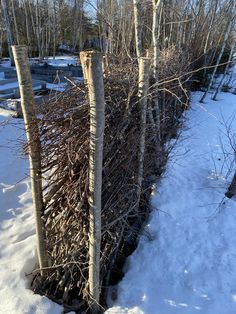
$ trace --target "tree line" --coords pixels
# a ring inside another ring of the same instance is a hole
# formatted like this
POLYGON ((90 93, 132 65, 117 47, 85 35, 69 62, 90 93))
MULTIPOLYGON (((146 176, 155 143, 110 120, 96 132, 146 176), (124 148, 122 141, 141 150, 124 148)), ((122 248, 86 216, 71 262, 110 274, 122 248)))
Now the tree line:
POLYGON ((7 56, 9 53, 9 46, 15 44, 24 44, 28 46, 30 56, 38 57, 42 57, 50 55, 55 55, 59 49, 69 51, 82 50, 85 42, 93 35, 94 27, 86 11, 84 0, 1 0, 0 39, 1 56, 7 56))
MULTIPOLYGON (((106 53, 121 54, 131 57, 135 54, 135 6, 140 17, 140 25, 141 39, 140 43, 141 55, 147 49, 156 47, 161 50, 174 45, 192 55, 193 60, 204 55, 204 65, 215 59, 216 54, 223 41, 228 25, 232 24, 233 0, 153 0, 99 0, 95 1, 87 0, 1 0, 0 39, 0 51, 2 56, 6 56, 8 52, 8 46, 14 44, 26 44, 29 48, 30 55, 42 57, 56 54, 59 48, 72 51, 80 51, 92 45, 106 53), (92 9, 96 14, 89 14, 92 9), (156 39, 156 44, 154 39, 153 34, 156 39)), ((233 24, 227 39, 230 45, 232 39, 233 24)))

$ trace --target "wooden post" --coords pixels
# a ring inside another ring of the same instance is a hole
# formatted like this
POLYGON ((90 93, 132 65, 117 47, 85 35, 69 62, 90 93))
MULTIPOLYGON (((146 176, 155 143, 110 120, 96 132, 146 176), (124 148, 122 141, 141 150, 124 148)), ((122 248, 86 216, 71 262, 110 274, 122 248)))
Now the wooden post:
POLYGON ((86 61, 88 53, 88 51, 81 51, 80 54, 80 60, 82 68, 84 81, 86 84, 87 80, 86 65, 86 61))
MULTIPOLYGON (((152 32, 153 56, 153 75, 156 83, 158 83, 159 78, 160 56, 159 40, 160 34, 160 27, 161 15, 162 11, 161 10, 160 5, 162 5, 162 1, 160 0, 152 0, 153 12, 153 21, 152 32)), ((158 96, 159 92, 158 90, 159 88, 157 84, 155 87, 155 94, 153 98, 154 106, 155 118, 154 120, 156 124, 157 134, 157 140, 160 144, 161 138, 161 123, 160 119, 161 113, 159 101, 158 96)))
POLYGON ((138 94, 140 101, 139 99, 140 121, 140 135, 139 156, 138 181, 138 197, 140 197, 141 190, 143 178, 143 167, 144 161, 145 145, 146 127, 147 105, 148 92, 149 86, 150 64, 150 59, 141 57, 139 63, 139 94, 138 94))
POLYGON ((161 17, 159 12, 159 8, 161 3, 161 0, 152 0, 153 10, 153 18, 152 35, 153 53, 154 51, 153 62, 153 68, 154 78, 155 78, 157 82, 159 78, 159 73, 158 68, 160 65, 160 50, 158 45, 160 30, 159 31, 160 25, 160 21, 161 17))
POLYGON ((101 204, 102 182, 103 145, 104 130, 105 122, 105 106, 104 89, 102 64, 103 58, 102 53, 99 53, 90 51, 82 53, 85 61, 84 65, 88 87, 90 106, 90 146, 89 169, 89 194, 90 216, 89 239, 89 284, 90 300, 89 304, 92 313, 97 313, 101 310, 99 304, 100 298, 100 261, 101 239, 101 204))
POLYGON ((20 92, 22 110, 25 124, 26 134, 29 145, 29 152, 30 172, 32 188, 32 193, 35 216, 36 224, 37 247, 39 264, 41 271, 41 275, 45 274, 44 268, 48 266, 48 262, 45 241, 45 227, 42 219, 43 209, 42 184, 40 141, 35 109, 34 96, 31 77, 30 68, 27 52, 27 46, 12 46, 12 48, 17 74, 20 92))
MULTIPOLYGON (((88 52, 94 52, 91 50, 89 51, 81 51, 80 54, 80 60, 82 68, 82 70, 85 84, 87 81, 87 74, 86 70, 87 72, 86 64, 87 60, 88 52)), ((106 74, 106 73, 108 69, 108 63, 107 56, 103 56, 103 61, 102 65, 103 69, 103 75, 105 78, 106 74)))

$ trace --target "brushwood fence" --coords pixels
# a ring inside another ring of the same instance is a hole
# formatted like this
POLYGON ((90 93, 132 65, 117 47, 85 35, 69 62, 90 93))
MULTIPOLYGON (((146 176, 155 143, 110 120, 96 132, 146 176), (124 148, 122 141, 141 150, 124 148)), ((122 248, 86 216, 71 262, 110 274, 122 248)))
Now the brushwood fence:
MULTIPOLYGON (((142 58, 137 62, 120 62, 118 57, 110 56, 104 59, 100 53, 92 52, 81 53, 81 62, 86 80, 79 85, 72 82, 66 91, 55 96, 41 107, 41 119, 36 119, 34 109, 30 114, 34 117, 30 126, 26 124, 27 128, 31 127, 31 136, 28 140, 29 154, 32 154, 31 146, 37 141, 40 161, 35 175, 45 181, 41 195, 42 206, 36 217, 41 231, 38 243, 44 246, 39 250, 39 268, 34 271, 32 289, 37 293, 45 295, 64 306, 65 310, 86 311, 93 313, 102 312, 106 307, 106 299, 109 286, 116 284, 123 274, 122 269, 126 258, 136 247, 139 235, 149 214, 149 200, 153 185, 161 175, 168 156, 167 141, 176 136, 182 113, 188 106, 187 81, 183 74, 187 67, 186 60, 183 55, 172 48, 161 58, 158 94, 155 92, 157 84, 152 77, 151 58, 142 58), (157 103, 159 107, 158 113, 154 110, 157 103)), ((27 101, 33 106, 34 99, 22 97, 23 108, 28 106, 27 101)), ((24 46, 14 49, 20 51, 26 56, 27 50, 24 46)), ((18 67, 18 78, 22 73, 18 67)), ((24 96, 24 89, 21 89, 21 96, 24 96)), ((25 56, 20 62, 26 62, 25 56)), ((25 122, 27 117, 23 109, 25 122)))

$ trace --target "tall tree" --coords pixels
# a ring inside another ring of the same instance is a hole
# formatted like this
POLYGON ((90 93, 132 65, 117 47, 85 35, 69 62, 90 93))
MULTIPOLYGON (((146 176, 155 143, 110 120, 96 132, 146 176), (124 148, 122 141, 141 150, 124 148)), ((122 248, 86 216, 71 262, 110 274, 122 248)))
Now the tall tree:
POLYGON ((142 8, 142 4, 140 0, 133 0, 134 19, 135 31, 135 36, 136 50, 136 54, 138 59, 143 56, 143 46, 142 31, 142 27, 141 16, 142 18, 141 12, 142 8))
POLYGON ((7 36, 8 49, 11 62, 12 65, 14 65, 13 55, 12 52, 11 47, 13 44, 13 35, 10 20, 8 4, 8 3, 10 3, 5 0, 1 0, 2 7, 5 23, 6 30, 7 36))

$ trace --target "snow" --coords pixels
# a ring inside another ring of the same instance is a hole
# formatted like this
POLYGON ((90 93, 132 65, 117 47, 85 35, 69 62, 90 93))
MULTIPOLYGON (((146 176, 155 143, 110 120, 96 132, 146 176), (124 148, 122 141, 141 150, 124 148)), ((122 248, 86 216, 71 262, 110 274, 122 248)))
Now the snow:
POLYGON ((56 56, 55 58, 51 57, 47 57, 49 58, 44 60, 45 62, 46 60, 48 64, 52 66, 58 66, 65 67, 69 65, 77 65, 78 59, 78 57, 76 56, 56 56))
POLYGON ((11 64, 10 59, 9 58, 5 58, 2 62, 1 60, 0 66, 2 67, 9 68, 14 68, 16 67, 12 67, 11 64))
POLYGON ((5 73, 4 72, 0 72, 0 80, 4 80, 5 78, 5 73))
MULTIPOLYGON (((61 82, 57 84, 53 83, 47 83, 46 86, 47 89, 52 90, 59 92, 61 92, 65 91, 68 85, 68 82, 61 82)), ((74 77, 73 80, 74 83, 78 84, 82 82, 83 82, 83 78, 81 77, 74 77)))
POLYGON ((62 312, 61 307, 46 298, 34 294, 29 288, 31 277, 24 275, 31 273, 35 266, 37 260, 36 253, 34 219, 32 207, 32 202, 30 186, 30 180, 28 176, 28 163, 27 159, 23 158, 20 143, 24 138, 23 124, 22 120, 11 118, 0 109, 0 176, 0 279, 0 313, 17 314, 58 314, 62 312))
POLYGON ((18 86, 19 86, 17 81, 15 82, 9 83, 3 84, 5 85, 0 85, 0 91, 2 91, 8 89, 14 88, 18 88, 18 86))
MULTIPOLYGON (((0 91, 5 91, 3 90, 18 88, 19 86, 18 81, 16 81, 14 82, 8 83, 0 85, 0 91)), ((33 86, 33 90, 36 90, 41 89, 41 85, 39 84, 40 85, 33 86)))
MULTIPOLYGON (((51 57, 44 58, 43 61, 43 62, 47 62, 49 65, 54 66, 63 66, 65 67, 69 65, 77 65, 78 61, 78 56, 70 55, 62 55, 60 56, 55 56, 55 58, 51 57)), ((0 65, 1 67, 12 68, 16 68, 11 66, 10 61, 11 60, 7 59, 3 61, 2 61, 0 65)), ((40 58, 30 58, 30 64, 38 63, 39 59, 40 58)))
POLYGON ((66 89, 67 83, 61 82, 57 84, 51 83, 47 83, 46 86, 47 89, 53 90, 58 92, 62 92, 66 89))
MULTIPOLYGON (((229 93, 221 93, 218 97, 219 101, 213 102, 208 97, 205 105, 199 104, 200 94, 195 93, 192 100, 192 108, 186 112, 185 127, 172 152, 165 175, 154 191, 151 202, 153 211, 146 229, 150 236, 143 235, 136 251, 128 259, 125 276, 118 286, 118 297, 106 314, 156 314, 183 314, 232 314, 236 313, 236 200, 224 198, 224 194, 232 177, 227 175, 233 159, 233 152, 226 135, 225 124, 231 125, 232 133, 236 131, 236 122, 232 120, 236 112, 236 96, 229 93)), ((20 141, 24 140, 23 121, 10 117, 0 109, 0 262, 0 313, 17 314, 58 314, 62 312, 62 308, 45 297, 33 294, 29 287, 32 270, 36 268, 37 260, 35 244, 35 232, 28 164, 27 158, 23 157, 20 141), (4 123, 7 119, 11 123, 4 123)))
POLYGON ((225 125, 231 125, 231 135, 236 135, 236 96, 228 93, 221 93, 217 102, 212 101, 208 98, 206 104, 202 105, 197 102, 201 95, 197 92, 193 97, 191 110, 186 113, 185 129, 172 152, 165 175, 153 194, 151 203, 153 208, 152 214, 146 229, 150 234, 149 238, 143 235, 136 250, 127 261, 125 276, 118 286, 118 299, 106 313, 153 314, 176 314, 180 313, 193 314, 236 314, 236 199, 228 199, 223 196, 226 191, 233 173, 228 178, 227 174, 234 156, 227 137, 225 125))

